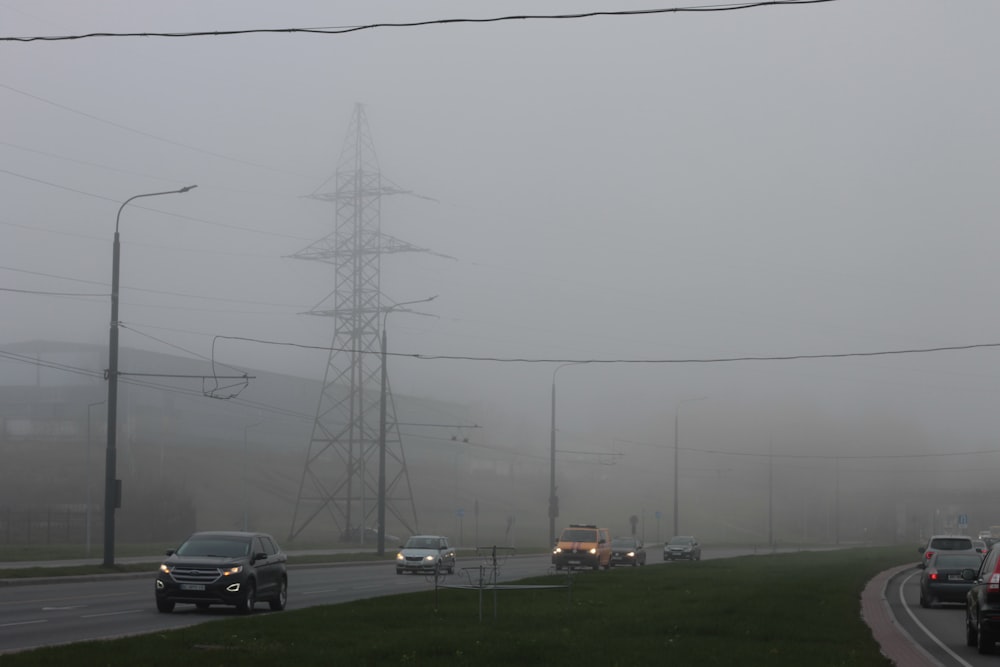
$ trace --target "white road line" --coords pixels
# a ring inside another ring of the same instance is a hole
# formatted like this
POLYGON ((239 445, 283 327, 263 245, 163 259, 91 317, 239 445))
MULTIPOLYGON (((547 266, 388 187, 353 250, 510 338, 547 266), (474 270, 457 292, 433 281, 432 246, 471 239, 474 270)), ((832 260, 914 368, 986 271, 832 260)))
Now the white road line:
POLYGON ((112 612, 103 613, 97 614, 81 615, 81 618, 97 618, 111 616, 130 614, 137 613, 145 610, 139 609, 134 609, 132 610, 127 610, 112 612))
POLYGON ((4 624, 0 624, 0 628, 7 627, 12 627, 33 624, 45 623, 48 622, 48 619, 39 619, 37 620, 25 621, 8 623, 4 624))
POLYGON ((954 658, 954 660, 964 667, 972 667, 974 666, 963 659, 942 642, 923 624, 919 621, 914 613, 910 608, 904 597, 903 591, 906 584, 912 577, 922 574, 919 571, 908 576, 901 584, 899 590, 899 596, 903 607, 914 622, 925 634, 930 639, 947 653, 954 658))

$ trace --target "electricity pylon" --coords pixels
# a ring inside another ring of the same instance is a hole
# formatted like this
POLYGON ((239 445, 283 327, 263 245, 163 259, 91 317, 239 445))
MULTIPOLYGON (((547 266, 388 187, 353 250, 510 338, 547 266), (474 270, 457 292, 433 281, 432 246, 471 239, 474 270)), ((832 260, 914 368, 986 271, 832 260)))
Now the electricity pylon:
MULTIPOLYGON (((307 314, 334 318, 334 333, 288 539, 293 540, 320 515, 332 518, 338 539, 356 542, 375 541, 365 533, 377 519, 380 430, 380 393, 382 377, 381 329, 392 304, 383 307, 379 276, 383 254, 408 251, 427 251, 381 233, 381 197, 408 193, 382 178, 363 106, 356 104, 335 176, 335 191, 324 193, 315 192, 309 197, 335 204, 335 231, 291 256, 334 265, 334 290, 307 314)), ((417 518, 391 392, 387 390, 385 415, 385 508, 410 533, 417 533, 417 518)))

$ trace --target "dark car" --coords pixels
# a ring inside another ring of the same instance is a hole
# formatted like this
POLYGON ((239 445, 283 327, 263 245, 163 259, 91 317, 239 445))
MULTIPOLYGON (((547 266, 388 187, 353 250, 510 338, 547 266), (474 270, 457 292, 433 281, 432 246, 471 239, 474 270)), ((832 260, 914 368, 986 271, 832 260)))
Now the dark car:
POLYGON ((924 556, 918 564, 919 567, 924 568, 933 555, 938 552, 945 551, 956 552, 977 553, 973 544, 972 538, 962 535, 933 535, 928 541, 926 546, 918 548, 918 552, 924 556))
POLYGON ((195 604, 200 610, 216 604, 233 606, 242 613, 251 613, 257 601, 268 601, 271 610, 278 611, 285 609, 287 598, 287 558, 270 535, 261 533, 228 531, 224 532, 199 532, 193 534, 175 550, 166 551, 168 557, 161 565, 155 583, 155 594, 157 609, 164 613, 172 612, 176 603, 195 604))
POLYGON ((691 536, 673 536, 664 546, 663 555, 664 561, 670 561, 679 559, 696 560, 701 560, 701 546, 695 537, 691 536))
POLYGON ((932 607, 939 603, 965 603, 967 593, 973 584, 962 576, 963 570, 970 569, 978 570, 983 557, 979 554, 942 551, 933 555, 923 572, 920 581, 920 605, 925 608, 932 607))
POLYGON ((978 569, 964 569, 961 577, 972 584, 966 596, 966 611, 965 616, 967 645, 976 646, 981 654, 993 653, 997 639, 1000 638, 1000 542, 990 548, 978 569))
POLYGON ((646 561, 646 553, 642 541, 634 537, 617 537, 612 539, 611 548, 610 566, 623 565, 645 565, 646 561))

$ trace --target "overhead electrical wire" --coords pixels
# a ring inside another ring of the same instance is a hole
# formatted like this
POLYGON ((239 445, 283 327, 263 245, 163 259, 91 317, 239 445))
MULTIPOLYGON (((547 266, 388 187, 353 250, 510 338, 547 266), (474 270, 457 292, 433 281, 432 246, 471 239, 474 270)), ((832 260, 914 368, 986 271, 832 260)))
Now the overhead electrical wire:
POLYGON ((382 28, 411 28, 437 25, 476 24, 537 20, 567 20, 609 17, 643 16, 673 13, 695 13, 732 11, 771 6, 809 5, 833 2, 838 0, 768 0, 756 2, 630 10, 611 10, 556 14, 529 14, 479 18, 459 18, 433 19, 405 22, 383 22, 350 26, 305 28, 301 27, 172 32, 95 32, 83 34, 55 36, 0 36, 0 41, 15 42, 29 42, 66 41, 96 38, 156 37, 170 38, 215 37, 256 34, 293 34, 297 33, 327 35, 338 35, 382 28))
MULTIPOLYGON (((436 355, 416 353, 386 352, 386 356, 424 360, 441 360, 507 363, 557 364, 698 364, 766 361, 784 361, 849 358, 933 353, 994 348, 1000 347, 1000 342, 988 343, 859 352, 829 353, 789 355, 700 358, 645 358, 629 359, 625 358, 593 359, 502 357, 491 357, 464 355, 436 355)), ((383 354, 378 350, 370 350, 342 348, 233 336, 216 335, 215 341, 230 340, 270 345, 284 346, 330 352, 347 352, 363 354, 383 354)), ((213 341, 213 356, 215 346, 213 341)))

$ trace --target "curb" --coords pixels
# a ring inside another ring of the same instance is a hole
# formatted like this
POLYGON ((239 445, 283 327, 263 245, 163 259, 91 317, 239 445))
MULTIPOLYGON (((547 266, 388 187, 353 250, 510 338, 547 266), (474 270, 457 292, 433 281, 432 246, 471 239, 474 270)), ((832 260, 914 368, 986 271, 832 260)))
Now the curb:
POLYGON ((885 596, 885 590, 890 579, 905 570, 912 569, 914 565, 905 565, 882 572, 868 582, 861 594, 861 616, 870 628, 875 639, 879 643, 882 654, 896 665, 904 667, 940 667, 941 663, 936 660, 919 645, 912 638, 896 621, 885 596))

